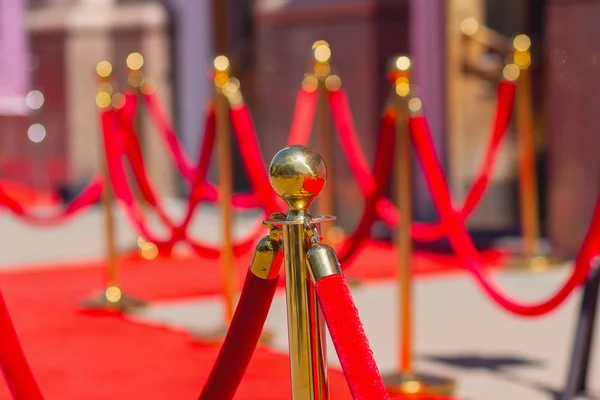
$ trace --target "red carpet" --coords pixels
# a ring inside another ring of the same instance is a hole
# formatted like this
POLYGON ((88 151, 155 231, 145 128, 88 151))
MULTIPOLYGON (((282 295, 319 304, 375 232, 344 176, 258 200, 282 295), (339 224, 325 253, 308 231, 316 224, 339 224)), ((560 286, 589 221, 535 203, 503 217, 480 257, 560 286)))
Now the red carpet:
MULTIPOLYGON (((34 372, 47 399, 73 400, 140 399, 195 399, 217 354, 218 348, 193 342, 186 333, 138 324, 116 315, 94 315, 77 311, 77 302, 102 286, 101 262, 90 262, 74 266, 0 273, 0 285, 34 372)), ((149 301, 161 299, 183 298, 219 292, 221 278, 218 268, 195 260, 174 261, 170 260, 140 261, 129 260, 122 263, 121 282, 125 291, 149 301)), ((258 349, 235 399, 289 399, 289 370, 287 356, 274 353, 266 349, 258 349)), ((383 279, 393 276, 395 258, 389 246, 372 244, 358 258, 347 274, 362 279, 383 279)), ((457 267, 452 256, 417 255, 415 266, 416 274, 456 271, 457 267)), ((346 383, 340 372, 331 371, 331 392, 334 399, 351 399, 346 383)), ((250 259, 250 254, 239 262, 240 282, 250 259)), ((5 387, 0 384, 0 399, 10 399, 5 387)), ((498 261, 498 253, 490 253, 488 259, 498 261)))

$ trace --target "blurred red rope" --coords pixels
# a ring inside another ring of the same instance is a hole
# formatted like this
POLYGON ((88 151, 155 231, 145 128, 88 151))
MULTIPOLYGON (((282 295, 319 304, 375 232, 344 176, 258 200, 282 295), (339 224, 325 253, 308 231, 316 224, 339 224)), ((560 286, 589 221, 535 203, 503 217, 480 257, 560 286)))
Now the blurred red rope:
MULTIPOLYGON (((343 90, 329 92, 329 100, 334 123, 339 136, 341 145, 347 160, 359 186, 367 200, 377 185, 387 185, 387 181, 378 181, 369 170, 368 163, 360 145, 351 114, 346 94, 343 90)), ((515 84, 504 80, 498 87, 496 114, 490 140, 480 172, 470 188, 462 208, 461 214, 465 219, 471 214, 487 190, 497 153, 504 137, 512 114, 515 92, 515 84)), ((443 225, 439 223, 412 223, 412 234, 415 240, 424 241, 438 240, 446 234, 443 225)), ((397 209, 387 197, 381 195, 377 200, 377 215, 392 227, 397 226, 400 217, 397 209)), ((387 168, 393 168, 391 162, 387 168)))
POLYGON ((25 356, 11 317, 3 296, 0 291, 0 368, 14 400, 43 400, 43 396, 40 390, 25 356))
POLYGON ((432 197, 442 221, 447 227, 448 237, 455 251, 461 262, 473 275, 476 281, 488 296, 501 307, 510 312, 524 316, 539 316, 550 312, 562 304, 579 284, 585 281, 591 264, 591 259, 600 252, 600 195, 598 198, 590 226, 577 256, 571 276, 557 291, 546 299, 537 303, 529 304, 512 299, 505 293, 484 273, 482 261, 476 248, 464 225, 464 217, 454 210, 452 206, 449 188, 431 138, 426 119, 421 116, 410 118, 409 124, 411 136, 416 152, 431 192, 432 197))
MULTIPOLYGON (((106 159, 110 180, 119 203, 130 222, 139 235, 156 244, 163 254, 169 254, 176 242, 185 242, 200 256, 215 259, 219 257, 221 251, 219 247, 210 245, 188 235, 187 230, 197 206, 202 198, 203 180, 208 164, 199 163, 202 167, 196 177, 196 182, 188 198, 185 215, 181 223, 177 224, 173 223, 168 229, 167 238, 160 238, 151 228, 131 190, 122 163, 125 153, 122 137, 117 130, 118 118, 114 109, 105 109, 100 111, 106 159)), ((234 244, 234 254, 238 255, 247 252, 257 238, 264 234, 264 228, 261 223, 257 223, 254 230, 248 235, 234 244)))
POLYGON ((105 183, 103 178, 98 176, 93 178, 79 195, 73 200, 59 210, 55 211, 48 215, 41 215, 25 205, 15 196, 11 195, 9 191, 5 190, 0 182, 0 206, 10 210, 13 215, 20 220, 28 224, 40 227, 43 226, 54 226, 66 223, 79 214, 98 202, 103 192, 105 183))

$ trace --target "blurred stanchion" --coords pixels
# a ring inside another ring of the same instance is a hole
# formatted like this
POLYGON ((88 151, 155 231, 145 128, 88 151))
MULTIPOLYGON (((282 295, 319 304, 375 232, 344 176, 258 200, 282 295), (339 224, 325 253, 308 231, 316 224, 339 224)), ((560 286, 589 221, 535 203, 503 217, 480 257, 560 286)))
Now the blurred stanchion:
MULTIPOLYGON (((497 63, 479 63, 473 60, 465 61, 463 67, 465 72, 490 81, 496 81, 499 77, 498 69, 502 67, 502 73, 505 78, 516 83, 516 125, 518 148, 518 175, 521 236, 521 243, 520 248, 509 263, 510 267, 538 272, 543 271, 553 266, 561 265, 562 260, 549 257, 548 252, 541 247, 541 240, 539 206, 539 197, 536 166, 536 143, 533 124, 533 108, 530 69, 532 58, 530 50, 531 46, 531 39, 525 34, 518 35, 512 40, 491 29, 480 24, 473 18, 466 18, 461 24, 463 39, 469 43, 478 43, 498 53, 507 60, 505 64, 497 63)), ((464 56, 467 57, 468 47, 465 47, 464 56)))
MULTIPOLYGON (((140 99, 139 91, 143 88, 146 78, 142 70, 144 63, 144 56, 138 52, 132 52, 127 57, 125 61, 127 72, 127 85, 134 92, 138 103, 140 99)), ((137 241, 137 247, 139 255, 144 259, 149 260, 155 259, 159 255, 158 247, 153 243, 142 236, 138 236, 137 241)), ((131 122, 134 126, 134 131, 140 134, 137 139, 141 148, 144 149, 144 139, 141 132, 143 132, 141 118, 136 105, 136 111, 132 118, 131 122)), ((140 212, 147 215, 148 205, 140 191, 136 189, 134 193, 140 206, 140 212)))
MULTIPOLYGON (((103 170, 107 183, 104 188, 103 197, 104 231, 106 268, 105 289, 99 294, 91 298, 82 301, 82 307, 89 309, 98 309, 112 311, 124 311, 146 305, 144 301, 137 299, 126 294, 119 285, 118 278, 118 253, 116 245, 116 235, 114 209, 115 197, 113 189, 110 183, 107 161, 104 154, 104 147, 108 144, 103 142, 100 148, 102 152, 101 159, 103 163, 103 170)), ((110 81, 113 66, 107 61, 101 61, 97 66, 96 71, 99 81, 98 92, 96 96, 96 105, 103 110, 112 107, 113 87, 110 81)))
MULTIPOLYGON (((302 83, 303 89, 310 92, 318 91, 317 110, 317 136, 319 152, 324 160, 330 173, 333 169, 334 158, 333 153, 333 136, 329 96, 330 92, 340 90, 342 83, 340 77, 331 73, 331 50, 329 44, 322 39, 313 44, 312 48, 314 60, 313 73, 306 75, 302 83)), ((334 186, 331 184, 325 187, 317 202, 317 208, 320 215, 332 215, 334 208, 334 186)), ((333 224, 322 228, 322 234, 324 241, 333 245, 341 243, 344 237, 345 233, 342 227, 333 224)), ((351 287, 360 287, 360 281, 354 278, 348 278, 348 282, 351 287)))
MULTIPOLYGON (((333 153, 331 116, 329 106, 329 87, 332 83, 332 79, 339 81, 339 77, 331 74, 331 49, 328 43, 322 39, 314 43, 312 47, 314 62, 313 75, 315 79, 318 95, 316 115, 317 123, 317 132, 318 148, 320 153, 329 169, 330 173, 333 169, 334 158, 333 153)), ((331 184, 324 188, 323 192, 319 198, 317 206, 319 214, 324 215, 332 215, 334 208, 334 186, 331 184)), ((330 242, 334 242, 343 236, 343 232, 340 227, 332 226, 325 226, 322 233, 325 241, 330 242)))
MULTIPOLYGON (((222 326, 213 330, 197 332, 195 336, 200 340, 205 341, 220 342, 224 340, 235 310, 236 296, 236 277, 233 238, 233 171, 230 123, 230 106, 237 106, 243 104, 243 98, 240 87, 239 79, 230 76, 230 61, 225 55, 219 55, 214 60, 215 109, 216 125, 217 156, 219 180, 219 206, 221 210, 221 225, 222 245, 220 257, 220 265, 223 275, 224 320, 222 326)), ((267 344, 272 340, 273 334, 267 330, 263 330, 260 339, 260 343, 267 344)))
POLYGON ((518 77, 516 81, 516 113, 518 152, 519 200, 522 244, 520 256, 513 257, 512 266, 519 268, 525 268, 531 271, 542 271, 553 266, 560 265, 561 260, 550 258, 541 247, 540 218, 539 211, 539 196, 537 180, 535 136, 534 132, 530 68, 532 60, 530 51, 531 41, 527 35, 522 34, 515 37, 513 41, 513 63, 518 69, 518 77))
POLYGON ((233 183, 231 150, 231 139, 228 100, 226 96, 229 81, 230 63, 228 57, 219 54, 214 60, 215 109, 219 194, 218 200, 221 213, 221 226, 222 248, 220 256, 220 265, 223 276, 224 319, 222 327, 214 331, 200 334, 203 339, 211 339, 220 340, 224 339, 227 329, 231 321, 235 306, 235 290, 236 284, 233 248, 233 214, 232 205, 233 183))
POLYGON ((411 142, 408 127, 409 113, 420 113, 422 106, 420 99, 411 96, 410 68, 411 64, 410 58, 404 55, 395 58, 392 66, 388 72, 388 77, 394 85, 393 102, 396 113, 396 163, 395 167, 396 175, 396 181, 395 185, 400 219, 395 236, 396 246, 398 253, 398 320, 399 326, 398 357, 399 363, 397 371, 384 377, 387 389, 392 393, 427 395, 449 395, 453 393, 455 384, 453 380, 441 377, 415 372, 413 364, 413 335, 414 329, 413 325, 412 278, 412 238, 411 234, 412 218, 412 161, 411 142))
POLYGON ((222 233, 223 245, 220 258, 221 266, 224 276, 225 324, 229 324, 233 315, 234 309, 235 274, 233 248, 233 217, 232 204, 233 182, 231 151, 231 141, 228 100, 223 90, 229 80, 229 61, 226 56, 220 55, 214 59, 215 74, 214 81, 216 91, 215 96, 216 130, 218 154, 219 188, 219 205, 221 209, 222 233))

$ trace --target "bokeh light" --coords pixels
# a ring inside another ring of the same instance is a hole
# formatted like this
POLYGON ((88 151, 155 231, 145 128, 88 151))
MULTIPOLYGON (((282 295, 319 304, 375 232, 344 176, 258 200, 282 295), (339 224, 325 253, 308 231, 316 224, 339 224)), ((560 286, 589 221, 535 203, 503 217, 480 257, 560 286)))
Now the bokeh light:
POLYGON ((112 98, 111 100, 111 95, 107 92, 102 91, 104 92, 97 93, 95 101, 97 106, 101 108, 107 108, 111 104, 112 98))
POLYGON ((28 107, 33 110, 37 110, 41 108, 43 105, 45 100, 44 97, 43 93, 38 90, 33 90, 28 93, 25 100, 28 107))
POLYGON ((523 34, 519 34, 521 35, 516 36, 513 41, 513 46, 515 50, 523 52, 528 50, 531 46, 531 40, 528 35, 523 34))
POLYGON ((326 78, 325 83, 326 88, 330 91, 336 91, 340 89, 342 84, 340 77, 336 75, 331 75, 326 78))
POLYGON ((219 71, 225 71, 229 68, 230 64, 229 60, 226 56, 222 55, 218 55, 214 60, 214 68, 219 71))
POLYGON ((314 49, 314 56, 317 61, 322 62, 327 62, 331 57, 331 50, 328 46, 324 45, 320 45, 314 49))
POLYGON ((138 52, 134 52, 134 53, 129 54, 126 59, 126 64, 129 69, 135 71, 141 69, 144 63, 144 59, 142 55, 138 52))
POLYGON ((116 93, 112 96, 111 100, 111 104, 113 108, 118 109, 122 108, 125 104, 126 100, 125 96, 121 93, 116 93))
POLYGON ((410 67, 411 63, 410 59, 406 56, 401 56, 397 58, 395 63, 396 67, 397 68, 402 71, 407 71, 410 67))
POLYGON ((477 32, 479 28, 479 24, 475 18, 467 18, 461 22, 461 30, 464 34, 469 35, 473 35, 477 32))
POLYGON ((107 300, 112 303, 118 303, 122 296, 122 293, 119 287, 115 286, 109 286, 106 290, 105 295, 107 300))
POLYGON ((416 97, 409 100, 408 105, 409 110, 413 112, 417 112, 421 110, 422 108, 422 102, 418 97, 417 99, 416 97))
POLYGON ((31 125, 28 129, 27 134, 30 141, 34 143, 39 143, 43 141, 45 139, 46 135, 46 131, 45 127, 41 124, 40 123, 36 123, 31 125))
POLYGON ((302 82, 302 89, 308 92, 313 92, 317 90, 318 86, 318 81, 316 77, 312 75, 309 75, 304 78, 302 82))
POLYGON ((112 72, 112 65, 110 62, 106 61, 102 61, 97 64, 96 69, 97 74, 101 77, 105 78, 109 76, 112 72))
POLYGON ((514 81, 519 78, 520 72, 520 67, 515 64, 509 64, 504 67, 503 71, 503 75, 505 79, 510 81, 514 81))

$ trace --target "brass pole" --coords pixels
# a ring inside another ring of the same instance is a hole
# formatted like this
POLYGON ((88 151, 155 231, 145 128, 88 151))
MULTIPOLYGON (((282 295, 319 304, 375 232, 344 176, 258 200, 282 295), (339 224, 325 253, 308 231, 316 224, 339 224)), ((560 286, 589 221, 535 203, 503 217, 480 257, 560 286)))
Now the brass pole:
POLYGON ((412 374, 412 355, 413 351, 412 336, 413 331, 412 322, 412 277, 411 264, 412 248, 411 225, 412 221, 411 145, 408 129, 408 114, 407 103, 410 92, 410 78, 409 71, 411 63, 409 57, 401 56, 396 59, 391 77, 395 84, 394 102, 396 113, 396 163, 395 167, 396 173, 396 195, 400 216, 400 221, 397 227, 395 238, 398 251, 398 319, 400 336, 399 351, 399 372, 406 377, 412 374))
POLYGON ((398 250, 398 321, 399 327, 398 364, 398 370, 384 377, 388 391, 392 393, 400 393, 414 395, 451 395, 454 389, 454 381, 448 378, 415 372, 413 364, 413 312, 412 283, 412 237, 411 233, 412 219, 412 197, 411 172, 412 158, 410 134, 408 127, 410 114, 417 114, 421 112, 421 100, 411 95, 410 74, 411 60, 406 56, 399 56, 394 61, 394 70, 387 76, 395 83, 394 104, 396 112, 396 163, 394 167, 396 171, 396 177, 395 188, 400 216, 400 220, 395 233, 396 246, 398 250))
POLYGON ((531 84, 529 66, 532 58, 529 51, 530 41, 526 35, 518 35, 514 41, 515 49, 514 58, 515 64, 519 66, 520 72, 517 82, 517 135, 518 139, 520 206, 522 233, 524 255, 529 258, 534 257, 539 254, 539 210, 535 158, 535 147, 533 126, 531 84))
POLYGON ((412 354, 413 350, 412 335, 413 331, 412 320, 412 275, 411 266, 412 248, 411 225, 412 220, 411 177, 411 145, 407 127, 408 119, 405 99, 397 95, 396 102, 396 132, 397 150, 396 165, 397 177, 396 186, 399 211, 401 217, 396 234, 396 243, 399 254, 398 262, 399 306, 399 316, 401 337, 400 354, 400 371, 404 373, 412 373, 412 354))
POLYGON ((275 191, 288 203, 289 211, 285 220, 280 222, 283 226, 284 260, 286 283, 286 296, 292 391, 292 400, 328 400, 326 352, 324 330, 324 323, 313 286, 309 278, 306 256, 308 245, 304 223, 311 220, 310 206, 314 199, 321 191, 325 182, 326 171, 323 159, 311 149, 303 146, 293 146, 282 150, 276 154, 269 168, 270 181, 275 191))
MULTIPOLYGON (((331 123, 329 112, 328 97, 328 90, 325 85, 324 81, 320 81, 318 87, 317 119, 318 145, 319 151, 331 171, 332 160, 331 123)), ((320 215, 331 215, 333 212, 333 193, 332 186, 328 186, 324 190, 319 199, 318 206, 318 211, 320 215)))
MULTIPOLYGON (((119 301, 122 294, 117 281, 117 261, 116 239, 114 217, 114 211, 115 195, 110 180, 107 162, 104 156, 105 143, 100 145, 100 158, 102 165, 102 170, 105 177, 106 181, 102 197, 102 202, 104 218, 104 236, 106 260, 107 265, 106 270, 106 290, 104 295, 109 305, 119 301)), ((96 103, 98 107, 103 108, 111 107, 111 98, 112 94, 111 87, 108 83, 112 71, 112 67, 107 61, 105 65, 102 62, 98 64, 97 73, 101 82, 98 94, 96 98, 96 103)))
MULTIPOLYGON (((331 173, 333 162, 331 122, 328 97, 329 97, 329 91, 325 83, 331 71, 330 63, 331 51, 327 42, 323 41, 318 41, 313 44, 313 54, 315 59, 314 74, 318 81, 317 92, 318 90, 317 107, 317 128, 318 146, 319 152, 328 167, 329 173, 331 173)), ((323 191, 319 198, 318 205, 318 213, 321 215, 333 215, 334 201, 333 185, 329 185, 323 191)), ((323 228, 323 235, 325 240, 329 241, 329 228, 323 228)))
MULTIPOLYGON (((127 77, 127 83, 135 92, 139 102, 141 97, 139 92, 146 83, 144 74, 141 70, 144 64, 144 57, 138 52, 132 52, 127 57, 125 62, 128 70, 127 77)), ((137 240, 137 244, 140 256, 145 259, 150 260, 158 257, 158 248, 154 243, 147 241, 143 236, 138 236, 137 240)), ((138 111, 134 116, 132 123, 134 130, 138 135, 137 139, 143 153, 144 143, 141 114, 138 111)), ((140 188, 133 193, 140 206, 140 212, 146 215, 149 204, 145 201, 140 188)))
MULTIPOLYGON (((116 240, 114 218, 114 193, 110 184, 106 184, 104 189, 103 196, 104 228, 104 233, 106 257, 107 262, 106 277, 107 287, 112 288, 110 287, 118 288, 117 283, 117 261, 116 240)), ((106 162, 104 162, 103 169, 107 182, 109 182, 109 176, 107 170, 106 162)))
MULTIPOLYGON (((83 301, 84 307, 92 308, 96 309, 100 308, 124 311, 130 308, 143 306, 146 303, 138 299, 126 295, 121 289, 118 284, 118 253, 116 247, 116 239, 114 211, 115 195, 110 182, 107 163, 103 153, 101 159, 103 174, 107 177, 102 199, 104 218, 104 236, 107 268, 106 266, 106 275, 105 290, 98 296, 83 301)), ((112 71, 112 65, 107 61, 102 61, 97 66, 96 71, 100 81, 99 91, 96 97, 96 104, 99 108, 106 109, 112 106, 112 103, 115 97, 112 92, 112 87, 109 83, 110 76, 112 71)), ((105 143, 100 145, 100 149, 103 149, 105 143)))
POLYGON ((221 209, 222 221, 222 248, 220 260, 224 276, 224 293, 226 325, 230 323, 233 316, 234 308, 235 276, 233 246, 233 222, 232 199, 233 184, 231 150, 231 137, 229 129, 229 108, 228 101, 222 90, 229 80, 228 70, 230 61, 224 56, 219 56, 214 59, 216 88, 215 111, 219 174, 219 205, 221 209))

